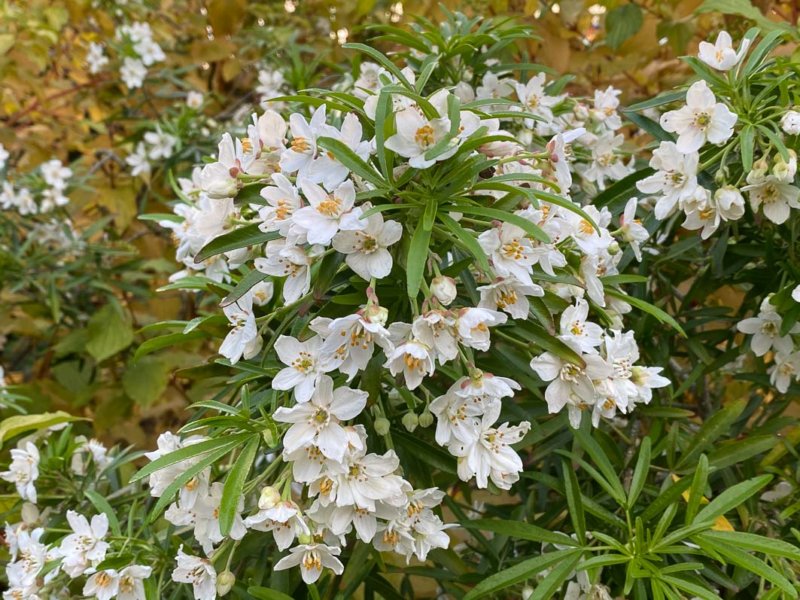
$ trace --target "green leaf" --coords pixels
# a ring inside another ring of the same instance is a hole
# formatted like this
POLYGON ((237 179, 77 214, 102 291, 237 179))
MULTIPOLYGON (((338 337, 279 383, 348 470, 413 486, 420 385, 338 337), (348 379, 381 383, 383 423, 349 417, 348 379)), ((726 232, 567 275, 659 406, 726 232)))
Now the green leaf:
POLYGON ((252 586, 247 589, 247 593, 258 600, 294 600, 292 597, 282 592, 269 588, 257 586, 252 586))
POLYGON ((752 170, 753 163, 754 141, 754 129, 752 125, 748 124, 742 129, 739 138, 742 162, 742 166, 747 173, 752 170))
POLYGON ((629 491, 627 496, 629 509, 634 506, 645 484, 649 472, 651 457, 651 439, 649 436, 644 438, 641 444, 637 461, 633 474, 629 491))
POLYGON ((226 477, 219 512, 220 533, 224 536, 228 535, 231 529, 237 513, 245 482, 255 459, 260 443, 261 435, 255 435, 249 440, 226 477))
POLYGON ((174 333, 156 337, 143 342, 137 349, 134 355, 134 360, 137 360, 146 355, 164 348, 186 343, 196 340, 206 338, 207 334, 204 332, 195 330, 188 333, 174 333))
POLYGON ((685 524, 688 525, 693 522, 699 508, 701 501, 704 497, 704 492, 707 482, 709 467, 707 456, 701 453, 695 472, 689 494, 685 516, 685 524))
POLYGON ((720 469, 735 465, 768 451, 775 447, 779 443, 777 437, 773 435, 759 435, 757 436, 750 436, 743 439, 738 439, 727 441, 721 444, 717 444, 714 450, 709 453, 709 462, 710 466, 716 469, 720 469))
POLYGON ((356 50, 368 55, 384 67, 399 81, 410 90, 413 90, 414 88, 396 65, 383 54, 377 50, 364 44, 358 43, 347 43, 342 45, 342 48, 350 50, 356 50))
POLYGON ((452 210, 466 214, 489 217, 500 221, 507 222, 520 228, 535 239, 543 243, 550 243, 550 238, 543 230, 527 219, 519 215, 501 210, 492 208, 459 203, 454 206, 452 210))
POLYGON ((721 493, 698 513, 696 519, 702 521, 712 520, 739 506, 769 483, 772 479, 772 475, 764 475, 752 478, 728 488, 721 493))
POLYGON ((133 342, 134 334, 130 319, 116 302, 112 302, 103 307, 90 318, 88 325, 88 340, 86 344, 86 349, 91 356, 100 362, 114 355, 128 347, 133 342))
POLYGON ((5 418, 0 423, 0 445, 6 440, 25 432, 44 429, 60 424, 84 419, 79 418, 62 411, 30 415, 17 415, 5 418))
POLYGON ((224 308, 226 306, 232 304, 261 282, 270 277, 270 276, 256 269, 253 269, 240 280, 232 291, 220 302, 220 306, 224 308))
POLYGON ((200 251, 194 258, 195 262, 202 262, 211 257, 227 252, 238 249, 261 244, 279 238, 280 234, 276 231, 272 232, 264 232, 260 230, 258 224, 253 224, 236 229, 215 238, 203 247, 200 251))
POLYGON ((555 593, 574 572, 575 568, 582 557, 582 553, 578 552, 571 556, 566 558, 553 568, 541 582, 539 582, 529 600, 549 600, 554 597, 555 593))
POLYGON ((766 537, 750 533, 733 531, 709 531, 699 535, 705 539, 711 539, 729 543, 739 548, 772 556, 780 556, 794 561, 800 564, 800 548, 780 539, 766 537))
POLYGON ((606 34, 606 43, 612 48, 616 50, 627 40, 633 36, 641 29, 643 22, 643 14, 641 8, 635 4, 626 4, 616 7, 608 13, 605 20, 606 34))
POLYGON ((97 510, 107 516, 110 528, 117 537, 122 535, 120 524, 115 511, 104 497, 94 490, 86 490, 84 494, 88 500, 92 503, 97 510))
POLYGON ((722 408, 705 421, 698 432, 692 437, 689 446, 684 450, 676 467, 678 469, 693 464, 699 454, 721 436, 729 432, 731 426, 739 417, 747 406, 747 400, 740 399, 722 408))
POLYGON ((772 21, 762 14, 759 9, 754 6, 750 0, 706 0, 694 11, 697 13, 705 13, 712 12, 740 16, 755 22, 760 28, 766 31, 770 31, 781 30, 786 31, 791 29, 787 23, 772 21))
POLYGON ((707 534, 700 534, 695 538, 702 540, 702 545, 710 547, 732 563, 772 583, 778 587, 791 598, 798 598, 798 593, 790 581, 763 561, 741 549, 737 546, 723 541, 719 538, 707 537, 707 534))
POLYGON ((210 439, 186 446, 162 456, 146 465, 131 477, 130 481, 135 482, 157 471, 177 463, 223 448, 226 452, 245 442, 250 438, 251 434, 247 433, 239 433, 241 434, 228 435, 210 439))
POLYGON ((586 541, 586 528, 585 517, 580 490, 576 475, 570 464, 564 459, 562 466, 564 481, 565 494, 569 510, 568 511, 575 532, 581 545, 585 545, 586 541))
POLYGON ((553 532, 525 522, 495 519, 478 519, 464 522, 461 526, 470 529, 477 529, 483 531, 489 531, 516 539, 521 539, 556 545, 577 546, 578 544, 573 538, 558 532, 553 532))
POLYGON ((426 230, 419 222, 412 236, 407 257, 406 269, 407 277, 407 293, 410 298, 416 298, 419 292, 427 263, 429 246, 431 235, 431 230, 426 230))
POLYGON ((649 314, 662 323, 669 325, 683 337, 688 337, 683 329, 677 321, 670 315, 661 309, 650 303, 638 298, 626 294, 614 288, 605 288, 605 292, 610 296, 614 297, 628 303, 637 308, 649 314))
POLYGON ((612 495, 620 499, 625 499, 625 494, 621 483, 619 480, 618 469, 613 466, 605 451, 589 432, 582 428, 574 431, 574 435, 578 440, 581 446, 592 460, 598 467, 607 481, 614 491, 612 495))
POLYGON ((480 268, 486 274, 490 274, 492 270, 485 252, 475 237, 469 232, 462 227, 453 219, 448 215, 441 212, 438 216, 439 221, 444 225, 446 229, 456 237, 461 242, 477 261, 480 268))
POLYGON ((463 600, 474 600, 485 597, 498 591, 530 578, 550 567, 581 555, 582 550, 573 549, 549 553, 525 560, 509 568, 499 572, 483 580, 472 589, 464 596, 463 600))
POLYGON ((388 185, 377 171, 368 164, 344 143, 333 138, 323 136, 316 139, 318 146, 333 153, 336 159, 352 172, 358 176, 379 188, 388 188, 388 185))

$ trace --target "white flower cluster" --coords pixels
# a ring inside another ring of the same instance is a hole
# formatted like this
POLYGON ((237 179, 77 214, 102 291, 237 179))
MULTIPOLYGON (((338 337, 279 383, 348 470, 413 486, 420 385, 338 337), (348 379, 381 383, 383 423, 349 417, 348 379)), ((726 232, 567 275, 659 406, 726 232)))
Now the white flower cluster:
MULTIPOLYGON (((0 210, 15 210, 21 215, 31 215, 47 213, 58 207, 63 207, 69 203, 69 199, 66 195, 66 190, 69 184, 69 180, 73 175, 72 170, 57 159, 52 159, 40 165, 38 173, 31 185, 25 186, 15 186, 7 179, 3 182, 0 191, 0 210)), ((1 149, 0 156, 6 152, 1 149)))
MULTIPOLYGON (((718 102, 705 80, 699 80, 688 89, 685 107, 661 115, 661 127, 678 135, 676 142, 662 142, 650 161, 650 166, 657 172, 637 183, 639 190, 656 198, 655 214, 658 219, 666 219, 678 209, 687 215, 683 225, 688 230, 701 230, 701 238, 708 239, 723 222, 740 220, 745 214, 745 200, 742 193, 746 191, 753 214, 761 210, 766 218, 777 224, 786 223, 792 209, 800 208, 800 189, 793 184, 797 169, 797 158, 794 150, 787 150, 788 155, 763 156, 754 163, 752 169, 746 176, 746 184, 740 188, 729 184, 711 190, 698 183, 699 152, 707 143, 721 145, 731 139, 738 117, 725 102, 718 102)), ((715 45, 704 42, 700 49, 700 59, 711 67, 723 71, 731 70, 740 63, 749 46, 749 40, 744 41, 738 51, 734 51, 730 36, 725 32, 721 32, 715 45)), ((783 118, 782 125, 785 132, 791 135, 795 128, 791 110, 783 118)))
MULTIPOLYGON (((783 319, 772 302, 774 295, 770 293, 761 303, 759 314, 754 317, 744 319, 737 324, 737 329, 741 332, 752 336, 750 343, 753 353, 758 357, 764 357, 765 361, 772 362, 769 368, 770 382, 782 393, 786 393, 792 381, 800 381, 800 325, 796 323, 790 327, 787 331, 783 331, 783 319)), ((792 292, 792 299, 800 304, 800 284, 792 292)))
MULTIPOLYGON (((129 89, 141 88, 148 73, 148 68, 157 63, 164 61, 166 57, 161 47, 154 39, 152 29, 148 23, 140 22, 120 25, 116 31, 116 42, 119 46, 118 51, 123 60, 120 66, 120 77, 129 89)), ((102 44, 91 41, 86 56, 90 74, 98 74, 110 63, 109 59, 102 44)))
MULTIPOLYGON (((61 597, 57 579, 62 573, 70 579, 86 577, 82 595, 100 600, 145 600, 144 581, 152 572, 151 567, 133 564, 120 569, 96 569, 107 557, 111 545, 107 539, 110 524, 106 514, 97 514, 90 519, 72 510, 67 511, 66 518, 71 531, 56 544, 46 544, 41 540, 54 516, 49 508, 42 512, 38 509, 35 483, 39 476, 40 454, 32 436, 20 441, 17 448, 11 450, 12 461, 8 471, 0 473, 0 478, 15 484, 18 494, 23 501, 20 523, 5 524, 4 537, 11 557, 5 568, 9 588, 3 592, 4 600, 23 598, 38 600, 61 597)), ((99 441, 78 436, 75 440, 76 448, 72 455, 70 468, 76 476, 86 477, 88 464, 92 461, 98 474, 111 462, 106 449, 99 441)))
MULTIPOLYGON (((433 157, 429 151, 450 135, 454 95, 444 89, 428 97, 434 116, 403 94, 390 95, 396 132, 383 145, 407 161, 394 168, 398 178, 410 168, 424 170, 449 159, 479 130, 503 135, 502 119, 527 143, 500 140, 471 152, 502 159, 495 171, 512 179, 516 175, 542 193, 561 189, 560 201, 526 205, 512 213, 548 235, 547 243, 534 238, 520 225, 498 221, 472 230, 492 272, 475 271, 480 301, 476 306, 458 305, 459 282, 440 274, 431 280, 422 310, 409 322, 387 323, 389 313, 373 290, 395 267, 395 248, 406 231, 402 219, 371 210, 374 187, 321 147, 320 137, 334 139, 367 164, 376 150, 375 140, 364 139, 362 123, 355 113, 331 117, 323 104, 307 117, 295 112, 287 121, 272 109, 252 118, 244 137, 223 134, 215 161, 194 170, 191 180, 180 180, 183 199, 174 209, 179 218, 161 221, 174 233, 178 258, 186 267, 173 280, 198 272, 217 282, 229 282, 233 270, 247 263, 270 278, 222 305, 231 328, 219 351, 231 364, 257 356, 263 345, 256 308, 268 304, 278 284, 286 308, 309 296, 317 263, 336 252, 353 274, 369 283, 364 304, 355 313, 337 318, 313 317, 306 336, 279 335, 273 347, 283 367, 270 383, 273 390, 292 392, 294 403, 275 410, 274 420, 285 425, 282 459, 291 465, 292 481, 305 487, 305 504, 272 487, 264 488, 257 512, 242 518, 246 499, 241 500, 230 538, 239 539, 250 529, 272 532, 280 550, 299 542, 275 569, 299 565, 306 582, 316 581, 324 567, 341 573, 340 550, 349 531, 377 548, 424 559, 430 549, 449 545, 445 526, 432 510, 444 497, 439 489, 416 490, 400 475, 400 461, 392 450, 380 455, 368 452, 365 426, 347 424, 365 411, 368 393, 348 386, 380 352, 387 375, 401 378, 407 391, 426 390, 426 379, 463 369, 445 394, 433 399, 421 418, 411 410, 403 421, 409 429, 436 421, 436 441, 456 457, 460 479, 509 490, 524 467, 513 446, 527 434, 531 424, 499 423, 503 402, 522 388, 516 381, 480 370, 469 356, 491 350, 491 330, 513 319, 528 319, 531 299, 553 292, 565 305, 557 338, 578 356, 575 364, 548 352, 532 360, 531 367, 548 385, 546 396, 552 414, 568 409, 572 426, 578 426, 583 410, 592 410, 594 422, 650 401, 653 389, 669 384, 658 368, 638 367, 639 352, 632 332, 622 332, 622 316, 631 307, 606 293, 603 277, 616 275, 624 243, 630 244, 638 258, 648 232, 636 218, 637 200, 630 201, 616 231, 609 231, 613 215, 605 208, 579 207, 570 198, 573 171, 594 190, 627 175, 633 166, 623 161, 616 89, 597 93, 591 106, 568 103, 565 96, 549 96, 543 75, 524 85, 488 74, 476 90, 460 84, 453 92, 462 103, 490 98, 524 113, 520 118, 489 118, 461 108, 456 136, 433 157), (194 258, 208 242, 244 224, 256 223, 261 231, 277 235, 263 249, 241 248, 198 263, 194 258), (606 330, 589 321, 589 301, 602 308, 615 327, 606 330), (260 201, 234 202, 242 187, 261 183, 260 201), (542 152, 527 148, 541 132, 553 137, 542 152), (572 284, 558 280, 574 264, 572 284)), ((207 556, 222 539, 217 518, 222 484, 210 482, 208 469, 184 486, 166 517, 176 525, 191 527, 207 556)), ((364 101, 364 114, 374 120, 380 88, 399 81, 382 67, 364 62, 353 93, 364 101)), ((174 579, 193 583, 197 598, 210 598, 218 574, 207 560, 181 553, 174 579)), ((157 497, 193 462, 184 461, 150 475, 151 493, 157 497)), ((151 459, 202 440, 164 435, 151 459)), ((491 189, 485 193, 501 200, 509 192, 491 189)), ((382 412, 376 410, 376 430, 382 436, 382 412)), ((413 83, 414 72, 404 68, 402 75, 413 83)))
POLYGON ((157 161, 170 158, 179 142, 178 138, 173 135, 163 131, 161 127, 157 125, 155 131, 150 131, 145 133, 142 141, 138 142, 133 153, 126 157, 126 162, 131 169, 131 175, 135 177, 140 175, 146 177, 151 172, 151 161, 157 161))

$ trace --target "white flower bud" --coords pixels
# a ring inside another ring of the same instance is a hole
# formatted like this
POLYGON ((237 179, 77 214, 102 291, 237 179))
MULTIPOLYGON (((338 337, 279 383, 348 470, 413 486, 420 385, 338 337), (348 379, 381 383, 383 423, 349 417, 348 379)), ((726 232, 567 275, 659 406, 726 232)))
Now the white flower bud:
POLYGON ((224 596, 230 592, 236 580, 235 574, 227 570, 220 573, 217 577, 217 594, 220 596, 224 596))
POLYGON ((454 301, 457 296, 457 288, 455 280, 449 277, 443 276, 436 276, 431 283, 431 290, 433 294, 443 305, 448 306, 454 301))
POLYGON ((416 413, 410 411, 404 415, 402 419, 402 424, 409 432, 413 432, 417 427, 419 423, 419 419, 416 413))
POLYGON ((534 588, 530 587, 531 586, 528 586, 524 587, 521 593, 522 600, 527 600, 531 597, 534 592, 534 588))
POLYGON ((781 120, 781 127, 786 134, 791 135, 796 135, 800 134, 800 112, 794 110, 790 110, 785 113, 781 120))
POLYGON ((427 407, 419 416, 418 420, 420 427, 426 428, 432 425, 434 421, 434 417, 427 407))
POLYGON ((271 486, 267 486, 262 489, 258 502, 259 509, 264 510, 270 509, 277 505, 281 501, 281 496, 277 489, 271 486))
POLYGON ((715 192, 714 197, 718 212, 721 217, 726 220, 738 220, 744 215, 745 209, 745 201, 740 191, 734 186, 729 185, 721 188, 715 192))
POLYGON ((381 436, 384 436, 388 434, 390 429, 390 422, 384 417, 380 417, 375 420, 374 426, 376 433, 381 436))
POLYGON ((388 309, 377 305, 369 305, 365 311, 365 318, 372 323, 378 324, 384 327, 388 319, 388 309))

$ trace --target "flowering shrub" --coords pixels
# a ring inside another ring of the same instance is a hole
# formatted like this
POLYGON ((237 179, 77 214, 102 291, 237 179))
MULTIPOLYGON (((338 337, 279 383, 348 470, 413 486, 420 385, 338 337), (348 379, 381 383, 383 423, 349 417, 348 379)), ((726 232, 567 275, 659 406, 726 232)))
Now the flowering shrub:
MULTIPOLYGON (((687 61, 700 78, 685 91, 670 92, 620 113, 617 89, 608 87, 585 99, 566 93, 568 78, 549 78, 518 55, 515 40, 531 37, 530 29, 507 20, 480 19, 449 13, 440 26, 420 19, 411 32, 389 25, 375 29, 396 47, 391 58, 370 45, 346 44, 358 57, 352 74, 333 85, 259 100, 264 110, 226 126, 215 155, 175 184, 174 214, 150 216, 172 232, 180 268, 166 288, 187 290, 208 313, 148 326, 134 361, 174 352, 177 345, 201 339, 218 347, 220 358, 188 371, 213 392, 194 403, 192 417, 179 433, 164 432, 138 472, 132 463, 140 456, 74 435, 80 425, 66 413, 15 416, 0 424, 0 440, 17 438, 4 478, 21 501, 7 527, 9 597, 216 598, 352 597, 357 591, 389 598, 420 597, 418 579, 432 580, 443 597, 640 598, 798 597, 800 550, 793 544, 795 488, 794 443, 778 445, 789 400, 773 401, 760 386, 770 383, 785 393, 794 376, 796 324, 793 208, 797 207, 793 62, 772 56, 782 33, 748 32, 736 48, 726 33, 687 61), (752 352, 775 364, 734 402, 723 402, 714 370, 749 358, 731 332, 733 324, 752 337, 752 352), (740 320, 704 307, 692 313, 672 271, 688 274, 691 298, 712 292, 719 281, 749 284, 740 311, 760 313, 740 320), (670 401, 691 389, 716 394, 699 425, 691 412, 670 401), (625 135, 625 117, 661 142, 648 161, 625 135), (678 103, 657 123, 643 112, 678 103), (676 214, 683 212, 690 233, 676 233, 676 214), (775 474, 784 479, 757 497, 775 474), (724 235, 706 255, 702 243, 724 235), (752 250, 768 238, 770 253, 752 250), (755 282, 780 281, 777 290, 755 282)), ((144 136, 142 160, 167 158, 176 142, 161 128, 144 136)), ((66 176, 52 165, 44 167, 38 212, 66 176)), ((280 91, 280 77, 263 76, 262 97, 280 91)))

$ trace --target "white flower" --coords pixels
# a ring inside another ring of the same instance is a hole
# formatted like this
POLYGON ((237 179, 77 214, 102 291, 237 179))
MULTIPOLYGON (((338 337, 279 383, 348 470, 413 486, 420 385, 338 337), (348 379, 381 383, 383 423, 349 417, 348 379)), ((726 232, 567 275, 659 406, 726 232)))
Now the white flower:
POLYGON ((656 218, 663 220, 673 213, 677 205, 681 205, 683 201, 693 196, 698 186, 697 179, 697 172, 699 156, 696 152, 681 152, 673 142, 662 142, 654 152, 649 165, 658 172, 638 182, 636 188, 647 194, 659 195, 654 211, 656 218))
POLYGON ((610 131, 615 131, 622 127, 622 120, 617 112, 620 102, 618 97, 621 93, 621 90, 616 89, 612 86, 608 86, 605 91, 595 90, 594 95, 594 105, 589 114, 595 119, 603 124, 610 131))
POLYGON ((108 532, 108 518, 105 514, 101 514, 93 516, 90 523, 86 517, 71 510, 67 512, 67 519, 73 532, 65 537, 61 542, 59 552, 63 558, 61 565, 62 570, 73 578, 78 577, 92 567, 104 560, 109 544, 103 540, 108 532))
POLYGON ((352 419, 362 412, 366 404, 368 393, 360 390, 355 390, 345 387, 333 388, 333 380, 326 375, 321 377, 315 391, 309 401, 298 404, 291 408, 279 407, 272 416, 277 422, 293 423, 283 437, 284 450, 287 454, 310 444, 317 446, 325 457, 336 461, 342 461, 348 444, 348 437, 339 422, 352 419))
POLYGON ((602 343, 603 330, 600 326, 594 323, 587 321, 589 308, 588 302, 579 298, 574 305, 565 308, 560 318, 560 333, 559 338, 570 346, 582 352, 592 354, 597 352, 596 348, 602 343))
POLYGON ((652 389, 665 387, 670 385, 671 381, 659 373, 664 369, 660 367, 653 367, 633 366, 631 369, 631 380, 637 388, 638 394, 635 400, 636 403, 641 403, 648 404, 652 399, 652 389))
POLYGON ((172 574, 172 580, 181 583, 191 583, 195 600, 213 600, 217 599, 216 584, 217 574, 212 564, 207 560, 194 556, 185 554, 181 545, 176 556, 177 565, 172 574))
POLYGON ((368 454, 363 450, 349 448, 341 463, 329 462, 327 472, 319 479, 311 484, 309 491, 310 495, 317 495, 320 503, 324 506, 333 502, 337 507, 354 506, 370 511, 376 511, 376 503, 383 502, 396 506, 402 506, 405 501, 405 492, 411 489, 410 484, 394 472, 399 468, 399 460, 393 450, 387 451, 384 455, 368 454))
MULTIPOLYGON (((529 80, 527 84, 516 82, 514 83, 518 99, 523 105, 522 110, 536 115, 542 118, 545 123, 549 123, 553 121, 552 107, 560 101, 559 97, 548 96, 545 91, 545 73, 540 73, 529 80)), ((534 127, 534 119, 526 118, 524 122, 526 127, 530 129, 534 127)))
POLYGON ((295 211, 304 206, 295 186, 283 174, 275 173, 270 177, 275 185, 267 186, 261 189, 260 194, 267 202, 267 206, 259 208, 259 216, 263 222, 258 226, 264 232, 277 231, 284 237, 289 233, 289 229, 293 222, 292 217, 295 211))
POLYGON ((141 60, 135 59, 130 57, 126 57, 120 70, 120 76, 129 89, 135 89, 141 87, 147 74, 147 69, 141 60))
POLYGON ((258 331, 252 307, 253 301, 253 294, 251 289, 235 302, 225 305, 223 311, 229 322, 231 328, 218 352, 230 360, 231 364, 236 364, 242 357, 247 360, 255 356, 262 346, 262 339, 258 331))
POLYGON ((119 573, 119 579, 117 600, 145 600, 144 580, 151 576, 152 568, 148 566, 136 565, 132 565, 122 569, 119 573))
POLYGON ((783 131, 789 135, 796 135, 800 134, 800 112, 793 110, 788 110, 783 116, 780 123, 783 131))
POLYGON ((414 168, 421 169, 427 169, 437 162, 448 158, 454 154, 457 148, 455 144, 448 150, 434 158, 426 159, 425 154, 434 146, 448 136, 450 128, 450 120, 446 117, 439 117, 428 120, 417 107, 413 106, 400 110, 396 115, 396 122, 397 132, 385 141, 385 147, 401 156, 409 159, 409 165, 414 168))
POLYGON ((369 310, 362 310, 355 314, 331 320, 323 317, 317 317, 310 324, 311 329, 324 337, 321 353, 326 356, 335 356, 342 361, 338 368, 340 372, 348 375, 348 381, 352 379, 358 372, 365 369, 374 352, 375 343, 387 350, 393 348, 389 339, 389 331, 385 329, 381 322, 371 319, 369 310))
POLYGON ((359 219, 359 213, 352 211, 355 200, 355 189, 352 181, 348 180, 338 186, 330 195, 321 187, 304 179, 300 184, 304 195, 310 204, 295 211, 292 218, 294 224, 303 229, 309 243, 327 246, 340 229, 345 230, 361 230, 366 224, 359 219))
POLYGON ((322 105, 314 111, 311 119, 307 122, 303 116, 294 112, 289 119, 292 140, 288 149, 281 154, 280 167, 282 172, 289 174, 297 172, 299 178, 306 177, 311 166, 317 154, 316 140, 318 136, 323 135, 322 130, 326 120, 326 106, 322 105))
POLYGON ((288 366, 282 369, 273 380, 272 385, 275 390, 294 390, 296 400, 300 403, 307 402, 312 396, 323 374, 337 368, 341 361, 340 357, 321 352, 323 340, 320 336, 315 336, 302 343, 294 337, 281 335, 275 344, 275 349, 281 362, 288 366))
POLYGON ((554 414, 560 412, 564 407, 568 407, 570 424, 575 428, 579 428, 582 411, 594 406, 596 398, 593 380, 601 380, 610 376, 613 368, 605 362, 599 355, 591 354, 582 356, 585 368, 567 361, 547 351, 540 356, 532 359, 530 366, 543 381, 550 382, 545 392, 549 413, 554 414))
POLYGON ((793 208, 800 208, 800 189, 791 183, 781 181, 772 174, 765 177, 750 177, 756 172, 751 172, 747 179, 749 184, 741 189, 749 193, 750 205, 754 212, 761 207, 765 216, 774 223, 781 224, 787 221, 793 208))
POLYGON ((728 71, 737 65, 741 60, 749 47, 751 40, 747 38, 743 39, 738 52, 733 49, 732 40, 730 34, 723 30, 718 35, 715 44, 703 41, 699 45, 699 51, 698 55, 701 61, 714 68, 721 71, 728 71))
MULTIPOLYGON (((340 231, 333 237, 332 244, 334 249, 341 253, 346 255, 345 261, 355 273, 367 281, 384 278, 391 272, 393 261, 392 256, 387 248, 400 240, 404 229, 399 222, 393 220, 385 221, 380 213, 375 213, 365 218, 360 219, 364 229, 340 231)), ((362 208, 367 211, 371 206, 367 203, 362 208)))
POLYGON ((716 144, 721 144, 731 137, 733 129, 738 117, 724 103, 716 103, 715 97, 704 80, 700 80, 692 85, 687 92, 686 100, 687 104, 683 108, 665 113, 660 120, 661 125, 667 132, 674 132, 678 134, 676 146, 681 153, 688 153, 698 151, 706 141, 716 144))
POLYGON ((337 557, 341 549, 323 544, 304 544, 291 549, 289 555, 283 558, 274 565, 274 571, 283 570, 300 565, 302 579, 307 584, 312 584, 318 580, 322 572, 323 567, 331 569, 335 574, 339 575, 343 572, 344 566, 337 557))
POLYGON ((244 153, 242 143, 239 139, 234 140, 230 134, 225 132, 218 145, 217 161, 205 165, 202 169, 199 176, 200 189, 213 199, 225 199, 234 197, 239 189, 238 174, 245 170, 242 164, 244 153))
POLYGON ((2 170, 6 165, 7 159, 8 159, 10 155, 9 153, 1 143, 0 146, 0 170, 2 170))
MULTIPOLYGON (((221 532, 219 520, 219 514, 223 491, 223 483, 215 482, 210 486, 208 494, 202 496, 193 508, 194 518, 194 536, 201 545, 204 551, 208 556, 212 553, 214 545, 219 543, 225 539, 221 532)), ((228 537, 234 540, 239 540, 243 538, 247 530, 240 513, 244 508, 244 496, 239 496, 231 528, 228 537)))
POLYGON ((247 527, 260 531, 272 532, 277 546, 280 550, 284 550, 292 544, 296 536, 303 535, 310 535, 310 529, 301 516, 298 506, 291 500, 277 502, 272 506, 260 508, 257 513, 246 518, 244 522, 247 527))
MULTIPOLYGON (((364 161, 369 157, 370 149, 370 142, 362 140, 362 127, 357 116, 351 112, 344 117, 340 131, 329 125, 323 125, 318 134, 322 137, 330 137, 341 142, 364 161)), ((349 174, 349 169, 336 159, 332 153, 325 152, 319 154, 310 166, 307 172, 307 176, 310 181, 321 184, 328 190, 332 190, 346 179, 349 174)))
POLYGON ((107 456, 108 450, 101 442, 93 438, 88 440, 84 436, 80 436, 75 439, 77 446, 72 456, 70 467, 73 472, 78 475, 86 475, 88 463, 85 457, 88 453, 98 472, 102 471, 112 460, 107 456))
POLYGON ((420 384, 426 375, 430 377, 435 371, 435 358, 431 347, 412 335, 412 325, 405 323, 393 323, 389 328, 395 348, 387 354, 387 360, 383 367, 388 368, 393 376, 402 372, 407 386, 410 390, 416 389, 420 384))
POLYGON ((626 165, 618 152, 625 140, 623 135, 615 135, 608 131, 595 139, 591 145, 592 161, 588 168, 582 171, 582 176, 589 181, 596 182, 599 189, 604 191, 606 178, 612 181, 618 181, 634 171, 633 163, 626 165))
POLYGON ((412 325, 412 336, 431 349, 436 359, 442 364, 458 357, 458 350, 457 331, 455 327, 455 321, 449 311, 431 310, 415 318, 412 325))
POLYGON ((794 289, 791 294, 791 296, 796 302, 800 302, 800 285, 797 285, 794 289))
POLYGON ((532 265, 536 263, 536 259, 531 241, 526 237, 526 233, 521 227, 504 222, 499 227, 495 227, 480 234, 478 240, 482 248, 491 259, 493 267, 498 274, 504 277, 512 277, 527 285, 534 285, 531 278, 532 270, 532 265))
POLYGON ((283 240, 274 240, 269 242, 266 247, 266 258, 256 258, 254 262, 255 268, 263 273, 279 277, 286 277, 283 287, 283 299, 290 304, 296 301, 310 290, 310 267, 313 259, 300 247, 288 244, 283 240))
POLYGON ((477 308, 464 308, 460 310, 456 322, 456 328, 458 332, 460 342, 469 347, 484 351, 488 351, 490 347, 490 327, 502 324, 507 321, 507 314, 485 308, 475 307, 477 308))
POLYGON ((0 473, 0 478, 10 483, 14 483, 18 494, 23 500, 27 500, 35 504, 37 501, 37 494, 35 486, 35 482, 39 475, 38 467, 40 460, 40 455, 38 450, 34 444, 30 442, 26 442, 22 448, 11 449, 10 453, 12 460, 8 471, 0 473))
MULTIPOLYGON (((38 589, 37 580, 47 561, 56 557, 50 555, 47 547, 39 541, 45 529, 37 528, 32 531, 23 530, 18 533, 17 540, 18 561, 6 565, 6 575, 10 587, 38 589)), ((15 596, 11 595, 12 600, 30 597, 27 595, 15 596)))
POLYGON ((41 164, 41 170, 42 176, 47 184, 62 192, 66 187, 67 181, 72 175, 72 170, 67 167, 64 167, 60 160, 54 159, 41 164))
POLYGON ((775 358, 775 363, 770 369, 770 383, 777 388, 779 392, 786 393, 792 380, 798 380, 800 377, 800 352, 795 351, 788 354, 784 354, 780 352, 776 353, 775 358))
POLYGON ((151 168, 146 147, 143 142, 139 142, 135 148, 134 152, 130 154, 125 158, 125 162, 131 167, 131 175, 134 177, 141 175, 146 175, 150 173, 151 168))
POLYGON ((701 236, 702 239, 707 239, 717 230, 721 219, 715 204, 708 191, 704 188, 698 187, 693 197, 686 200, 683 208, 686 214, 686 218, 683 224, 683 227, 690 230, 702 229, 701 236))
POLYGON ((793 350, 793 342, 790 334, 800 332, 800 324, 795 324, 787 335, 781 336, 780 332, 783 320, 770 303, 768 297, 762 302, 761 310, 757 316, 742 320, 737 325, 737 329, 743 333, 753 335, 751 342, 751 348, 756 356, 764 356, 770 349, 788 356, 793 350))
POLYGON ((204 100, 204 96, 201 92, 192 90, 187 93, 186 102, 187 107, 196 110, 201 108, 203 104, 204 100))
POLYGON ((119 590, 119 574, 114 568, 93 573, 87 580, 83 590, 83 596, 93 596, 100 600, 109 600, 117 595, 119 590))
POLYGON ((474 475, 478 488, 487 488, 489 478, 498 488, 508 490, 518 479, 523 467, 521 459, 510 446, 520 441, 530 429, 530 423, 524 421, 515 427, 505 423, 498 427, 491 427, 500 415, 500 405, 495 405, 481 418, 477 438, 469 442, 456 442, 450 446, 451 453, 458 457, 458 476, 465 481, 469 481, 474 475))
POLYGON ((176 137, 162 131, 160 126, 156 126, 156 131, 151 131, 144 134, 144 141, 151 146, 148 155, 151 160, 166 159, 172 156, 175 145, 179 142, 176 137))
POLYGON ((646 241, 650 235, 648 231, 636 217, 636 210, 638 206, 638 199, 634 197, 630 199, 626 205, 623 213, 620 217, 620 231, 622 239, 629 244, 633 250, 635 256, 638 261, 642 260, 641 248, 640 244, 646 241))
MULTIPOLYGON (((154 497, 160 497, 171 483, 184 472, 198 462, 198 456, 172 464, 152 473, 149 477, 150 494, 154 497)), ((206 469, 186 483, 180 490, 178 503, 183 510, 191 510, 199 498, 207 492, 209 473, 211 469, 206 469)), ((157 450, 144 454, 148 459, 152 461, 184 447, 204 441, 206 438, 199 436, 192 436, 182 440, 170 432, 166 432, 158 436, 157 443, 157 450)))
POLYGON ((96 74, 100 72, 105 65, 109 62, 108 57, 105 56, 102 44, 91 42, 86 56, 86 60, 89 65, 89 72, 92 74, 96 74))

